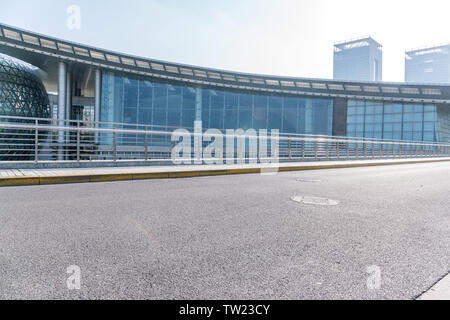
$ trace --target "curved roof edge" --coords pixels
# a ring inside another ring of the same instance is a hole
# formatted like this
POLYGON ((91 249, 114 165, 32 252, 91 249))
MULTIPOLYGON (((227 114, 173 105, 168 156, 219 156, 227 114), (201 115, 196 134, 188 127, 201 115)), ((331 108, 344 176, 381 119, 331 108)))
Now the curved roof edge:
POLYGON ((450 85, 440 84, 411 84, 388 82, 372 82, 340 81, 324 79, 263 75, 229 71, 168 62, 140 57, 97 48, 63 40, 16 28, 8 25, 0 24, 0 46, 13 48, 38 55, 42 55, 60 60, 88 65, 108 70, 133 74, 166 80, 187 83, 192 85, 216 87, 249 91, 259 91, 273 93, 341 98, 370 99, 389 101, 398 101, 432 103, 450 103, 450 85))

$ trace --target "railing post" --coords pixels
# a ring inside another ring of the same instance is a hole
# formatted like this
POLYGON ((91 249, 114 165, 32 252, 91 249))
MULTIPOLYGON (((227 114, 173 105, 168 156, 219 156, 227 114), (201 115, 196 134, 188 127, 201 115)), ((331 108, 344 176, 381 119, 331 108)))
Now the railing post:
POLYGON ((261 137, 259 134, 257 141, 257 162, 259 163, 261 162, 260 151, 260 143, 261 137))
POLYGON ((338 140, 336 143, 336 153, 337 159, 340 159, 340 143, 338 140))
POLYGON ((358 159, 359 157, 359 144, 357 141, 355 144, 355 159, 358 159))
POLYGON ((347 161, 350 157, 350 144, 347 140, 346 142, 347 144, 346 153, 347 161))
POLYGON ((76 149, 77 147, 76 156, 77 162, 80 162, 80 148, 81 150, 80 145, 80 124, 81 123, 77 122, 77 145, 76 149))
POLYGON ((289 159, 292 160, 292 151, 291 144, 291 140, 288 136, 288 147, 289 159))
POLYGON ((303 138, 302 143, 302 157, 304 160, 305 156, 305 141, 303 138))
POLYGON ((329 143, 327 140, 326 145, 326 158, 329 159, 329 143))
POLYGON ((363 143, 363 151, 364 159, 368 158, 367 157, 367 144, 365 143, 363 143))
POLYGON ((35 123, 35 155, 35 161, 37 164, 38 160, 38 154, 39 138, 38 121, 36 118, 35 123))
POLYGON ((117 160, 117 138, 116 127, 114 124, 113 128, 114 132, 113 130, 113 161, 116 162, 117 160))
POLYGON ((316 139, 314 142, 314 152, 315 158, 317 161, 318 157, 318 144, 316 139))
POLYGON ((144 153, 145 161, 149 160, 148 159, 148 134, 146 130, 145 135, 145 140, 144 138, 145 142, 144 141, 145 145, 145 151, 144 153))

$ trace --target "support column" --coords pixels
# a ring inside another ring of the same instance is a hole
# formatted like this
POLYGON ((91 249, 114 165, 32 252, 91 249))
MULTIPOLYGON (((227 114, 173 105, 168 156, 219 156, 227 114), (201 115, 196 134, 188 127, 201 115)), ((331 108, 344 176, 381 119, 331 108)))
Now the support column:
MULTIPOLYGON (((59 62, 58 69, 58 126, 62 127, 65 126, 66 112, 66 105, 67 99, 66 101, 67 87, 67 65, 63 62, 59 62)), ((65 131, 59 129, 58 134, 58 160, 64 160, 64 149, 63 145, 65 141, 65 131)))
POLYGON ((202 121, 202 92, 201 88, 196 88, 196 94, 195 113, 195 121, 202 121))
POLYGON ((72 100, 72 74, 68 72, 67 71, 66 86, 66 98, 65 119, 67 120, 71 120, 72 100))
MULTIPOLYGON (((98 123, 100 120, 100 113, 101 99, 102 91, 101 93, 102 85, 102 72, 100 69, 96 69, 95 72, 95 89, 94 93, 95 99, 95 106, 94 115, 95 127, 97 128, 99 127, 98 123)), ((97 132, 95 135, 95 143, 99 143, 99 136, 97 132)))
POLYGON ((195 108, 195 112, 194 133, 195 133, 194 140, 194 164, 202 164, 202 156, 203 158, 202 149, 203 151, 202 140, 203 142, 202 135, 203 130, 202 127, 202 92, 201 88, 196 88, 195 108))

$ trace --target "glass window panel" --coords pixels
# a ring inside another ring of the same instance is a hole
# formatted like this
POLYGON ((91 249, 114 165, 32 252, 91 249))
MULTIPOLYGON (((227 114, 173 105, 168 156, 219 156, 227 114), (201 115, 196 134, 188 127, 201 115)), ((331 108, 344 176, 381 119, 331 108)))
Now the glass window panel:
POLYGON ((183 88, 183 109, 195 109, 195 105, 196 95, 195 90, 191 88, 183 88))
POLYGON ((414 122, 413 126, 413 130, 416 132, 420 132, 420 133, 422 132, 422 128, 423 124, 422 122, 414 122))
POLYGON ((124 109, 123 122, 125 123, 136 124, 137 122, 137 108, 126 108, 124 109))
POLYGON ((138 81, 136 80, 132 80, 126 79, 124 83, 124 101, 125 107, 137 107, 138 97, 138 81))
POLYGON ((297 107, 297 103, 296 99, 286 99, 285 102, 283 113, 283 132, 290 133, 298 133, 297 123, 298 123, 297 107))
POLYGON ((434 141, 434 131, 425 131, 423 136, 423 140, 426 141, 434 141))
POLYGON ((167 124, 167 114, 166 110, 162 109, 154 109, 153 112, 153 122, 152 124, 156 126, 166 126, 167 124))
POLYGON ((246 94, 240 94, 239 97, 239 106, 242 107, 251 107, 253 104, 253 100, 252 95, 246 94))
POLYGON ((362 106, 358 106, 356 109, 358 115, 364 115, 365 113, 365 109, 364 105, 362 106))
POLYGON ((211 128, 222 129, 224 128, 224 122, 223 124, 224 116, 223 110, 211 109, 211 119, 210 124, 211 128))
POLYGON ((269 99, 269 129, 277 129, 281 131, 282 131, 282 98, 277 96, 270 96, 269 99))
POLYGON ((412 131, 413 127, 413 123, 409 122, 405 122, 403 125, 403 130, 404 132, 408 131, 412 131))
POLYGON ((424 115, 424 121, 435 121, 436 117, 436 114, 433 112, 426 112, 424 115))
POLYGON ((352 107, 348 107, 347 112, 348 115, 355 115, 356 113, 356 108, 352 107))
POLYGON ((167 107, 167 88, 165 85, 161 84, 156 84, 155 87, 154 107, 156 109, 166 109, 167 107))
POLYGON ((423 113, 423 105, 414 105, 414 112, 419 113, 423 113))
POLYGON ((231 109, 225 110, 225 129, 237 129, 238 127, 238 110, 237 108, 233 108, 231 109))
POLYGON ((181 126, 184 127, 190 128, 194 128, 195 116, 195 110, 191 108, 183 108, 182 118, 182 122, 181 126))
POLYGON ((241 108, 239 112, 239 123, 238 128, 240 128, 246 130, 252 128, 253 128, 253 124, 252 109, 247 107, 245 108, 241 108))
POLYGON ((422 122, 423 120, 423 113, 421 112, 419 113, 414 113, 414 121, 422 122))
POLYGON ((424 107, 424 111, 427 112, 436 112, 436 106, 432 105, 425 105, 424 107))
POLYGON ((140 81, 139 84, 139 106, 145 108, 152 108, 153 84, 147 81, 140 81))
POLYGON ((139 124, 151 125, 151 117, 152 113, 151 109, 140 109, 139 112, 139 124))
POLYGON ((170 86, 168 92, 168 106, 169 110, 175 110, 179 112, 181 111, 182 101, 182 88, 173 86, 170 86))
POLYGON ((375 107, 372 105, 367 105, 366 110, 366 114, 374 114, 375 112, 375 107))
POLYGON ((238 95, 234 93, 226 92, 225 95, 225 109, 229 110, 232 109, 237 109, 238 107, 238 95))
POLYGON ((435 126, 434 122, 424 122, 424 131, 434 131, 435 126))
POLYGON ((421 131, 419 132, 413 132, 413 136, 412 139, 415 141, 422 141, 422 133, 421 131))
POLYGON ((398 122, 401 123, 402 121, 402 114, 394 114, 393 116, 393 120, 394 122, 398 122))
POLYGON ((403 134, 403 138, 401 139, 406 140, 412 140, 413 137, 412 132, 408 131, 409 132, 404 132, 403 134))
POLYGON ((366 122, 374 122, 374 115, 372 115, 366 114, 365 119, 366 122))
POLYGON ((406 113, 410 113, 414 111, 414 106, 409 104, 405 104, 404 107, 404 112, 406 113))
POLYGON ((267 129, 268 125, 267 116, 268 109, 267 106, 255 106, 254 111, 253 118, 254 116, 254 125, 255 129, 267 129))

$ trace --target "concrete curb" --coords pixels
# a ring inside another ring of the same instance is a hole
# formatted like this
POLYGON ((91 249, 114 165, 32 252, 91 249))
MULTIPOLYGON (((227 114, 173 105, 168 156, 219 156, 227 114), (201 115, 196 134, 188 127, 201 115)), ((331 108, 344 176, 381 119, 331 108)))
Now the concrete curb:
MULTIPOLYGON (((200 170, 184 171, 151 172, 145 173, 128 173, 106 174, 67 175, 43 176, 6 177, 0 178, 0 187, 5 186, 47 185, 56 184, 84 183, 101 182, 126 181, 160 179, 167 179, 186 178, 212 176, 248 174, 256 174, 261 173, 262 168, 241 168, 237 169, 200 170)), ((277 172, 287 172, 298 171, 317 170, 347 168, 366 167, 393 165, 415 164, 441 162, 446 162, 450 159, 435 159, 433 160, 420 160, 410 161, 388 162, 359 163, 339 164, 312 165, 296 166, 280 166, 277 172)))

